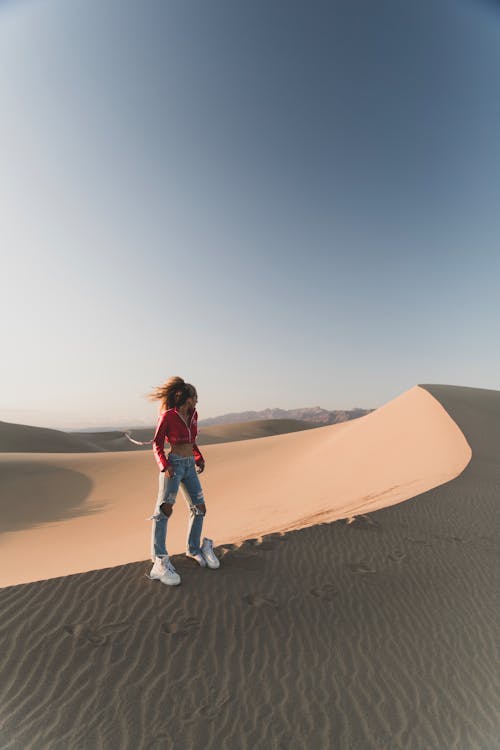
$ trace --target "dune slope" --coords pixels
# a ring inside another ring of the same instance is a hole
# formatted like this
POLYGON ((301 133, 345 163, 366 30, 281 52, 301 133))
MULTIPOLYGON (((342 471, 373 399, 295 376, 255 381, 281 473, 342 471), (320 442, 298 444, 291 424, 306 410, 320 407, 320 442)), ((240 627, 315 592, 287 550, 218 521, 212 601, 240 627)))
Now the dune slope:
POLYGON ((104 450, 96 445, 85 434, 73 434, 54 429, 11 423, 0 421, 0 453, 6 453, 27 452, 31 453, 42 452, 52 453, 67 452, 93 452, 104 450))

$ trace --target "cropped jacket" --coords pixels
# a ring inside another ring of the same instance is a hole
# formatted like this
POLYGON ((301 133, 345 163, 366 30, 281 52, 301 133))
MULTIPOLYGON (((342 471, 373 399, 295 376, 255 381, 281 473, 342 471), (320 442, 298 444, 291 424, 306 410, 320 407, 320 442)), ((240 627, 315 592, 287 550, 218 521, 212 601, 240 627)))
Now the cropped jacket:
POLYGON ((200 465, 204 463, 204 459, 195 441, 197 434, 197 421, 198 417, 196 409, 192 412, 188 424, 175 407, 160 414, 157 424, 155 434, 153 440, 153 452, 157 463, 161 471, 165 471, 167 467, 171 466, 165 454, 165 442, 169 443, 171 447, 184 443, 192 443, 193 453, 196 465, 200 465))

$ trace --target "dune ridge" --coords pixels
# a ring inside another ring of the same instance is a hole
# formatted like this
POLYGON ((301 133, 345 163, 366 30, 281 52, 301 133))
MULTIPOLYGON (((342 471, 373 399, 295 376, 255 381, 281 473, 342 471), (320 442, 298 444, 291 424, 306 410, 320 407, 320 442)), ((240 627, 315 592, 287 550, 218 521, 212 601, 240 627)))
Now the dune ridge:
POLYGON ((77 435, 50 428, 46 428, 0 421, 0 453, 33 452, 55 453, 64 452, 93 452, 103 450, 83 435, 77 435))

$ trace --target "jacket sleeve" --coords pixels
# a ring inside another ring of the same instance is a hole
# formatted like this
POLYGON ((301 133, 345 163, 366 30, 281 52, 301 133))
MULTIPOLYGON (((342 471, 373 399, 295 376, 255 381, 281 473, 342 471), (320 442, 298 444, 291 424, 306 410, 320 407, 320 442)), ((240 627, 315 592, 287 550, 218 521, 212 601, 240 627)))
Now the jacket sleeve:
POLYGON ((198 417, 197 411, 195 409, 193 416, 193 421, 194 423, 192 428, 193 446, 193 453, 195 460, 195 465, 204 464, 205 462, 203 456, 196 442, 196 438, 198 434, 198 429, 197 425, 198 417))
POLYGON ((205 463, 204 457, 203 456, 200 451, 198 446, 197 445, 195 441, 193 444, 193 453, 195 460, 195 464, 198 465, 201 463, 205 463))
POLYGON ((156 431, 153 440, 153 451, 155 459, 161 471, 164 472, 170 465, 166 457, 164 447, 167 436, 167 411, 158 420, 156 431))

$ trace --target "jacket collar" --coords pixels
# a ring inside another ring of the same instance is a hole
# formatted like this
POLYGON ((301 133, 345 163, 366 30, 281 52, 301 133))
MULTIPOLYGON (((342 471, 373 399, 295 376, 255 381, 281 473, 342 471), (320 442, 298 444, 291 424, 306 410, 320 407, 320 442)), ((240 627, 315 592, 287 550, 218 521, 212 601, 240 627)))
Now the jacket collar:
MULTIPOLYGON (((185 422, 185 421, 182 416, 177 407, 174 407, 170 410, 173 411, 185 422)), ((196 414, 197 417, 197 414, 196 407, 191 414, 188 424, 192 423, 193 418, 196 414)))

